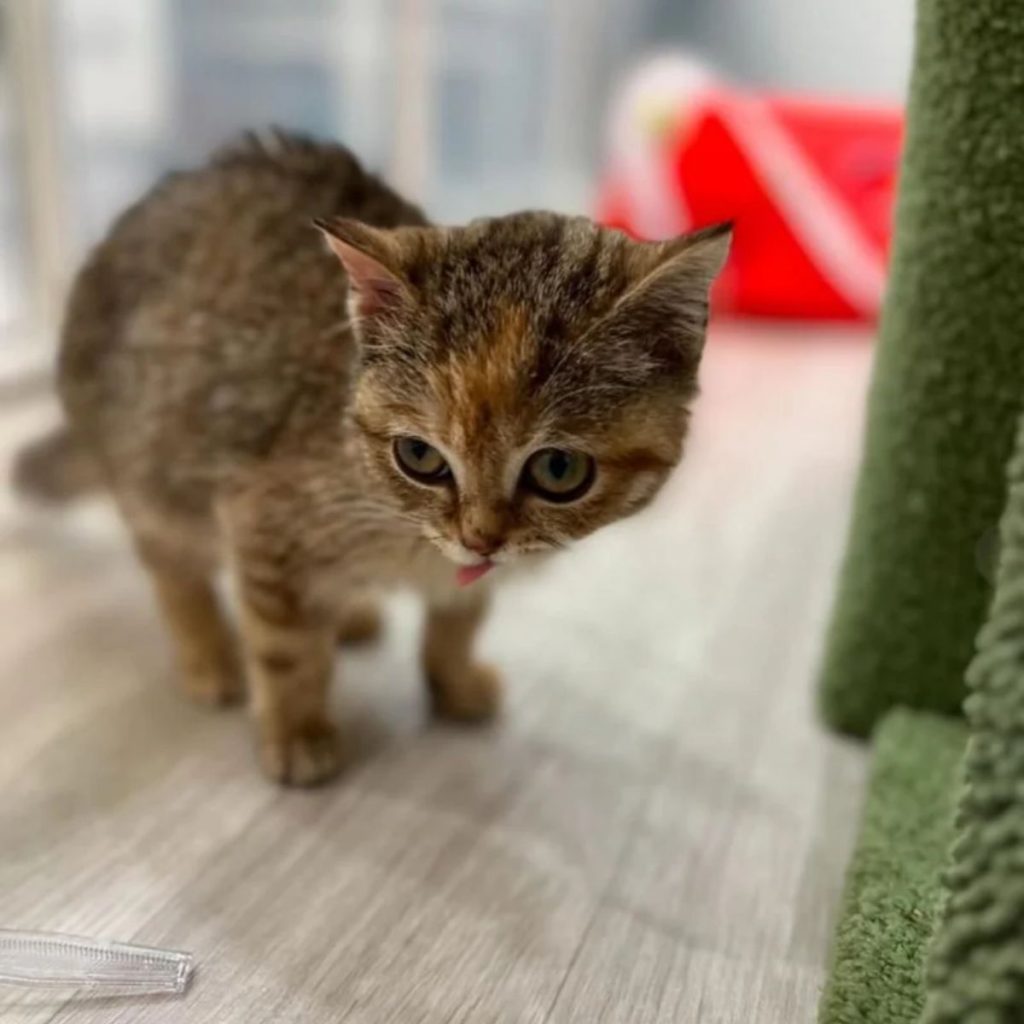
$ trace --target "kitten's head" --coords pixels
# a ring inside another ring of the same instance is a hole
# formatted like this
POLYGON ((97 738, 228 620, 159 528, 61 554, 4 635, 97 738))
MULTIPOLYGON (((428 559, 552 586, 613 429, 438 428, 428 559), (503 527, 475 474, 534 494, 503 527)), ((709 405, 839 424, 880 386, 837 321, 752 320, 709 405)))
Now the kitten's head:
POLYGON ((681 456, 705 333, 709 289, 727 254, 730 233, 727 224, 663 243, 640 243, 581 218, 525 213, 452 228, 375 229, 347 219, 319 223, 350 280, 349 306, 362 356, 354 406, 374 486, 459 566, 509 562, 525 554, 559 548, 643 507, 651 500, 681 456))

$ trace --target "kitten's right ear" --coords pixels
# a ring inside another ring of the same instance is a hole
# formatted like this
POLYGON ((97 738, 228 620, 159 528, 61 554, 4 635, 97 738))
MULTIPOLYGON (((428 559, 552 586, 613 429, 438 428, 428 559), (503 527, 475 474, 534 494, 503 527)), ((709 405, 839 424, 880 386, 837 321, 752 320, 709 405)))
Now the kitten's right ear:
POLYGON ((630 242, 628 252, 631 263, 632 284, 619 299, 606 319, 624 331, 632 330, 636 336, 649 338, 668 337, 674 339, 676 348, 693 367, 699 359, 703 346, 707 321, 710 290, 728 255, 732 233, 732 222, 726 222, 663 242, 630 242))
POLYGON ((396 253, 385 232, 352 219, 342 218, 318 219, 313 223, 323 234, 328 246, 343 265, 349 280, 349 312, 353 319, 365 318, 397 306, 408 296, 409 288, 400 275, 396 253))

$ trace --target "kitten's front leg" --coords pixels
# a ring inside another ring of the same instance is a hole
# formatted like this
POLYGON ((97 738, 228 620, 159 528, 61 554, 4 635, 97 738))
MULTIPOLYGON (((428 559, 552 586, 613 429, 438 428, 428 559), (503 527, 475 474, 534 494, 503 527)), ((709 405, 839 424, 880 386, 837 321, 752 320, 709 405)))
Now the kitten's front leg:
POLYGON ((269 559, 250 554, 239 561, 237 570, 241 603, 241 635, 247 663, 252 708, 258 729, 261 761, 265 772, 273 779, 284 784, 307 786, 319 784, 337 773, 340 763, 337 731, 328 714, 328 692, 332 671, 336 632, 334 617, 313 608, 297 585, 269 559))
POLYGON ((245 693, 237 659, 234 639, 222 613, 213 585, 203 568, 182 564, 181 556, 157 555, 151 545, 138 542, 140 554, 149 570, 163 615, 177 652, 181 685, 188 695, 201 703, 217 706, 236 702, 244 698, 245 693))
POLYGON ((378 606, 367 598, 359 600, 350 600, 342 609, 336 632, 338 642, 347 645, 361 645, 377 640, 383 629, 382 618, 378 606))
POLYGON ((486 590, 455 595, 450 602, 432 604, 428 607, 423 647, 423 661, 433 709, 440 716, 463 722, 481 722, 493 717, 500 710, 501 696, 500 676, 493 667, 473 661, 473 644, 488 605, 486 590))

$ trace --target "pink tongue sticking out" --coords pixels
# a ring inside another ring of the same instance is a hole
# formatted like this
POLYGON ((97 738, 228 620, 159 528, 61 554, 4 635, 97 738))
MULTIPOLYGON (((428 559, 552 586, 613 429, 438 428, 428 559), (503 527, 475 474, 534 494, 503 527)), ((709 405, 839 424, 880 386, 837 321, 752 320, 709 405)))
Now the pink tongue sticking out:
POLYGON ((456 576, 457 583, 461 586, 467 586, 483 576, 494 567, 494 563, 490 561, 484 561, 470 566, 461 566, 457 569, 456 576))

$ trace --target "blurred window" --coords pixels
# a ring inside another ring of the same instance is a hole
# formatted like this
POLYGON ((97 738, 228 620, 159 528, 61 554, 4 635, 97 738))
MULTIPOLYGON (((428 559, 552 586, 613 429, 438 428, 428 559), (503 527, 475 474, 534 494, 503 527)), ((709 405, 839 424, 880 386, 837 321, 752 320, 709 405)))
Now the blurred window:
POLYGON ((18 156, 19 128, 11 52, 12 40, 7 8, 0 6, 0 346, 24 325, 29 316, 30 283, 28 277, 29 260, 27 228, 24 216, 26 206, 21 168, 18 156))

